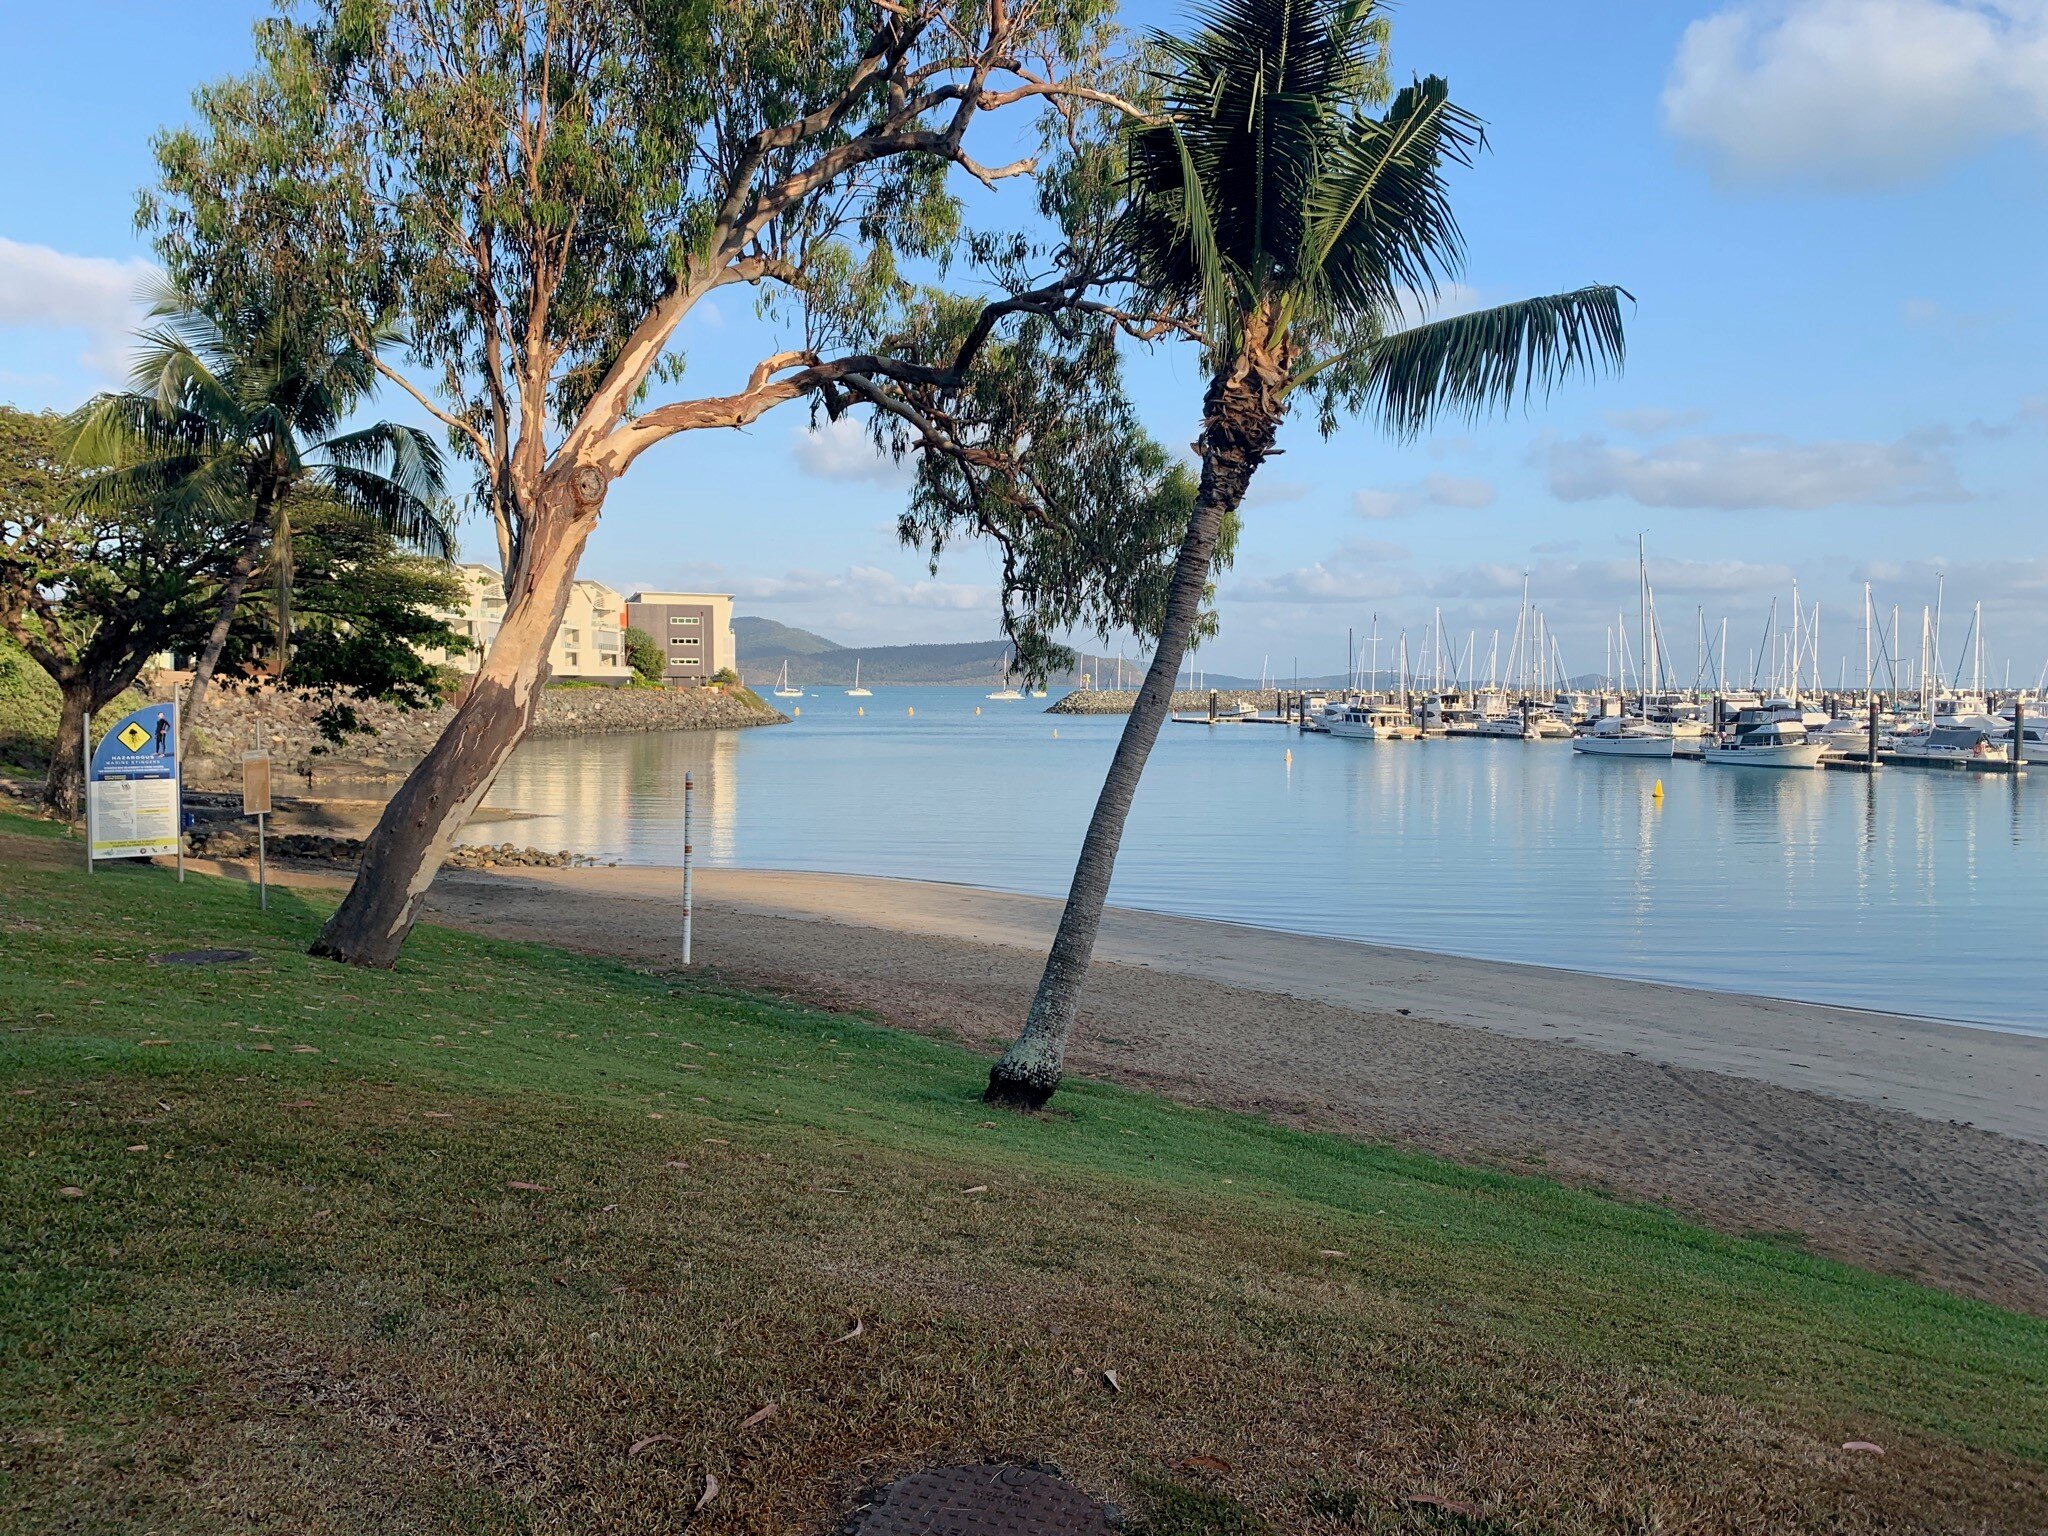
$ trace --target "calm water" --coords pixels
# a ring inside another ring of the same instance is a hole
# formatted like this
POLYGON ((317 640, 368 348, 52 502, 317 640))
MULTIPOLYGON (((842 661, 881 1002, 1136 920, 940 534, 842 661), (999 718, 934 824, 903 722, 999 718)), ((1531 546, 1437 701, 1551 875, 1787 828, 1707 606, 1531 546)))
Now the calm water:
MULTIPOLYGON (((1148 768, 1117 867, 1115 903, 1309 933, 2048 1032, 2048 770, 2018 781, 1898 768, 1876 775, 1771 772, 1582 758, 1563 745, 1458 740, 1375 745, 1260 726, 1168 726, 1148 768)), ((679 863, 682 774, 696 773, 700 855, 713 863, 910 877, 1062 895, 1121 719, 1044 715, 1044 701, 986 702, 974 688, 883 688, 865 702, 813 691, 794 725, 740 732, 616 736, 525 744, 500 778, 492 803, 538 813, 537 820, 477 826, 473 839, 572 849, 638 864, 679 863)))

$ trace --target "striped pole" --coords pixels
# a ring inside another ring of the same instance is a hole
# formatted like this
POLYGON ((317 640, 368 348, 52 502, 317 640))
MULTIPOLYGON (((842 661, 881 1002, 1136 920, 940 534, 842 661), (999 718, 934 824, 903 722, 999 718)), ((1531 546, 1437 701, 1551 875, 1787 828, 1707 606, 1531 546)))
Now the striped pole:
POLYGON ((683 809, 683 876, 682 893, 683 915, 682 944, 682 962, 686 967, 692 963, 693 934, 692 847, 692 828, 694 787, 693 774, 685 773, 683 809))

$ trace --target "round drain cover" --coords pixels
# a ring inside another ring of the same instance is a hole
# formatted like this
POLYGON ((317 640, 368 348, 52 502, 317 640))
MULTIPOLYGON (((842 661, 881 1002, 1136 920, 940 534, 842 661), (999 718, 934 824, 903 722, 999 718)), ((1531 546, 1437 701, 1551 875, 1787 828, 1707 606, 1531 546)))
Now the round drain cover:
POLYGON ((909 1475, 887 1488, 862 1515, 845 1527, 848 1536, 1113 1536, 1110 1511, 1099 1501, 1050 1473, 1014 1465, 975 1465, 934 1469, 909 1475))
POLYGON ((160 954, 152 957, 153 962, 158 964, 195 966, 237 963, 254 959, 253 953, 245 950, 233 949, 198 949, 160 954))

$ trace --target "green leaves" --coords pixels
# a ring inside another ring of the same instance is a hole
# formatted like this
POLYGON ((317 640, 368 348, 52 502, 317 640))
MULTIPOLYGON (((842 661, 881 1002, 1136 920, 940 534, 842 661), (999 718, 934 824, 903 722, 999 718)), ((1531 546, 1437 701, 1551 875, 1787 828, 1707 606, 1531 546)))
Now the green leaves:
POLYGON ((1332 395, 1350 409, 1369 410, 1396 437, 1414 437, 1445 413, 1474 417, 1544 393, 1566 377, 1619 369, 1625 352, 1621 303, 1631 296, 1622 288, 1599 284, 1561 294, 1525 300, 1415 326, 1378 339, 1337 360, 1329 372, 1332 395))

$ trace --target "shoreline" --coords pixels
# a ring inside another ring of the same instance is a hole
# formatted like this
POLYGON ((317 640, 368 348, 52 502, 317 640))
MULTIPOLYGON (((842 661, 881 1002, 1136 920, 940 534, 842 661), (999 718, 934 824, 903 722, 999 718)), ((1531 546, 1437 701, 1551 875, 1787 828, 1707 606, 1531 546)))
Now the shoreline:
MULTIPOLYGON (((1657 1203, 1724 1232, 1756 1236, 2048 1318, 2048 1040, 1844 1009, 1725 995, 1110 908, 1069 1053, 1069 1072, 1215 1108, 1657 1203)), ((697 974, 951 1041, 988 1056, 1007 1045, 1029 1005, 1060 903, 935 882, 711 867, 695 882, 697 974)), ((428 892, 425 919, 498 938, 544 944, 662 972, 679 969, 681 884, 673 867, 447 869, 428 892)), ((348 877, 331 866, 273 868, 272 881, 335 888, 348 877)))
MULTIPOLYGON (((1980 1025, 1595 974, 1533 964, 1418 950, 1133 908, 1107 907, 1095 958, 1260 993, 1627 1055, 1830 1095, 2048 1145, 2048 1038, 1980 1025)), ((710 866, 695 871, 697 899, 757 913, 1045 952, 1062 902, 963 884, 890 877, 710 866)), ((679 867, 618 865, 573 871, 575 882, 680 907, 679 867)), ((561 871, 534 871, 552 885, 561 871)))

